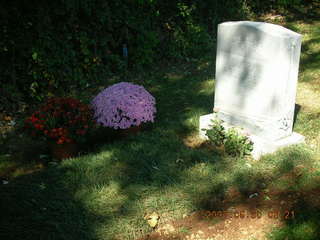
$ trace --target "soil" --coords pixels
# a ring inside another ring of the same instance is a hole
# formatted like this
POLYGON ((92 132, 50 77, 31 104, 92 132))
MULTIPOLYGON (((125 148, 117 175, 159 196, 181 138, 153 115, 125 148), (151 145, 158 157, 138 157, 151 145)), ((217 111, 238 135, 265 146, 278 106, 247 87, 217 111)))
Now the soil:
POLYGON ((193 239, 204 240, 266 240, 269 232, 273 229, 284 225, 286 221, 296 218, 299 212, 294 210, 301 200, 317 208, 320 206, 319 192, 320 188, 309 191, 301 192, 285 192, 278 190, 270 190, 267 192, 259 192, 244 199, 243 195, 234 188, 229 188, 228 195, 222 202, 222 206, 226 206, 219 211, 207 211, 203 210, 194 212, 189 215, 177 220, 163 223, 156 227, 153 232, 138 239, 139 240, 169 240, 173 239, 182 240, 189 240, 193 239))

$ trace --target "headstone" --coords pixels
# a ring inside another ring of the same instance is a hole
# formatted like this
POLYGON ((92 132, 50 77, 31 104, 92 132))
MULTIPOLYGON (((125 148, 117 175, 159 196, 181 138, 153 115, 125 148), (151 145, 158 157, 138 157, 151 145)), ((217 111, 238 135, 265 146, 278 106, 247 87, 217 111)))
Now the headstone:
MULTIPOLYGON (((249 134, 254 143, 254 157, 258 159, 261 154, 275 151, 280 147, 304 141, 304 137, 292 131, 294 114, 299 62, 301 46, 301 35, 281 26, 261 22, 240 21, 236 22, 226 22, 218 25, 218 35, 216 65, 216 78, 214 108, 217 113, 217 117, 230 126, 238 126, 244 128, 249 134)), ((200 116, 200 129, 207 128, 213 115, 200 116)), ((202 130, 199 135, 205 136, 202 130)))

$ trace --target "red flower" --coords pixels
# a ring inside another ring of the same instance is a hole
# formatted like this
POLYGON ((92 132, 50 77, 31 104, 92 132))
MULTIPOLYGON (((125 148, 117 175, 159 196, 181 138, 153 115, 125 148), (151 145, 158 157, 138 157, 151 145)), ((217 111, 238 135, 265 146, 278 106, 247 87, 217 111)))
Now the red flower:
POLYGON ((91 125, 92 115, 91 117, 92 112, 87 104, 82 104, 79 100, 71 98, 51 98, 35 112, 29 117, 25 121, 25 126, 27 131, 30 127, 35 130, 31 134, 35 136, 38 133, 43 136, 47 138, 56 139, 59 144, 66 142, 70 142, 74 141, 78 137, 86 134, 89 128, 89 121, 91 125))

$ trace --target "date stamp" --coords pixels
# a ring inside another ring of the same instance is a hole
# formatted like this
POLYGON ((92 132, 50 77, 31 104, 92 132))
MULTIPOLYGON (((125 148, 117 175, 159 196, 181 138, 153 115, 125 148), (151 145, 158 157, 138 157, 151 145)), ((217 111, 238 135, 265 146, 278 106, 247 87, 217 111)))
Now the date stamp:
POLYGON ((246 210, 242 210, 224 211, 205 211, 204 213, 204 217, 209 218, 216 218, 214 217, 221 218, 227 218, 246 219, 258 219, 265 215, 269 218, 276 219, 284 219, 286 220, 295 218, 295 211, 291 210, 287 210, 283 211, 275 210, 264 212, 260 210, 256 209, 257 210, 249 210, 251 211, 246 210))
POLYGON ((294 219, 295 217, 295 211, 293 210, 287 210, 283 211, 276 210, 272 211, 268 211, 268 216, 269 218, 278 219, 283 219, 287 220, 290 219, 294 219))

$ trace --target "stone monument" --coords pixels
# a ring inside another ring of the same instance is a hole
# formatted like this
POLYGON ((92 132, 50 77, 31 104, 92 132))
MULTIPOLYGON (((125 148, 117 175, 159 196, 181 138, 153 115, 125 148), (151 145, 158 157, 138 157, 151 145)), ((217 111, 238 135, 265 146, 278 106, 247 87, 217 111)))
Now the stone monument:
POLYGON ((281 147, 304 142, 304 137, 298 133, 292 132, 293 124, 298 73, 301 45, 301 35, 281 26, 268 23, 244 21, 222 23, 218 25, 218 34, 216 64, 216 76, 214 104, 214 110, 216 114, 209 114, 200 117, 200 136, 206 137, 203 128, 207 129, 214 116, 224 121, 227 127, 237 126, 242 128, 248 133, 250 138, 254 143, 253 157, 257 159, 263 154, 273 152, 281 147))

